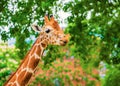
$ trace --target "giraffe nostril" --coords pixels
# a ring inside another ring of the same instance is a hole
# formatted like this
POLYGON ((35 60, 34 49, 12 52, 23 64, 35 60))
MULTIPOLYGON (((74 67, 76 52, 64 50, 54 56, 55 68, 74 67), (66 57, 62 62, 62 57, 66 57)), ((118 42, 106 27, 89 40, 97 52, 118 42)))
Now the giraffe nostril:
POLYGON ((64 44, 68 43, 66 42, 68 41, 64 41, 64 44))
POLYGON ((60 45, 65 46, 66 45, 68 41, 66 40, 62 41, 62 44, 60 45))

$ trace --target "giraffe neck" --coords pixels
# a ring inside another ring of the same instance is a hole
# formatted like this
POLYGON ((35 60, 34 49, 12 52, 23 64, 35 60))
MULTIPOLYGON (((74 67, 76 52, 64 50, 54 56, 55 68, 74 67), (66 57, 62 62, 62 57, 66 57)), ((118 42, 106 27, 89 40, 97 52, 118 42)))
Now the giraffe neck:
POLYGON ((4 86, 26 86, 28 83, 36 68, 40 60, 43 53, 44 48, 47 46, 46 40, 43 40, 43 38, 38 37, 36 41, 33 45, 31 49, 27 54, 21 64, 17 70, 9 79, 5 84, 4 86))

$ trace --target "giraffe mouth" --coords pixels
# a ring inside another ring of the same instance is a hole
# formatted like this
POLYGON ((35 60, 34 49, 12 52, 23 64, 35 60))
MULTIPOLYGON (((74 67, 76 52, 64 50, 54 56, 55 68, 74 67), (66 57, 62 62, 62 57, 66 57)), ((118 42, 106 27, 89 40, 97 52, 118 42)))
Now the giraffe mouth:
POLYGON ((61 41, 61 45, 64 46, 66 45, 68 41, 66 39, 65 41, 61 41))

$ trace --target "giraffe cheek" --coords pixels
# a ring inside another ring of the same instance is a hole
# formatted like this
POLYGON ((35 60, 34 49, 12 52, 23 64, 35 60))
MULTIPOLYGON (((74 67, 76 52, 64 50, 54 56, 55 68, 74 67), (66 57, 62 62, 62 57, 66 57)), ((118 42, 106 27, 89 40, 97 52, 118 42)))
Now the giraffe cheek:
POLYGON ((52 41, 52 44, 55 44, 55 41, 52 41))

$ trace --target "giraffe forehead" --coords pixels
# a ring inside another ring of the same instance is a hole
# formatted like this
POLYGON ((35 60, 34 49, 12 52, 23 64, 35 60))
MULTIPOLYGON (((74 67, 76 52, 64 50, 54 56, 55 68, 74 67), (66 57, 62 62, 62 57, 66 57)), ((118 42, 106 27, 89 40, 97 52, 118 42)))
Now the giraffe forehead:
POLYGON ((46 25, 42 27, 45 29, 52 29, 54 28, 49 25, 46 25))
POLYGON ((47 30, 48 29, 52 30, 53 34, 54 33, 60 34, 58 33, 63 34, 63 30, 61 29, 57 29, 53 27, 51 26, 53 25, 47 25, 43 26, 43 31, 47 30))
POLYGON ((57 30, 61 30, 61 29, 57 21, 51 21, 53 22, 49 22, 44 25, 46 26, 50 26, 54 29, 57 30))

